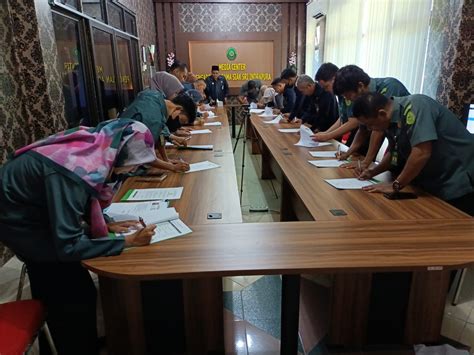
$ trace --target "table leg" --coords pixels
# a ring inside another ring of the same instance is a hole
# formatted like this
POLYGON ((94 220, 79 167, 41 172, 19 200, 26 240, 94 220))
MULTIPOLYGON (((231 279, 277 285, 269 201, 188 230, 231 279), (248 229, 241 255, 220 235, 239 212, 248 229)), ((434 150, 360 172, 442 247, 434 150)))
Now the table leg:
POLYGON ((368 273, 342 273, 334 276, 333 286, 331 292, 331 304, 329 328, 329 335, 328 344, 356 348, 366 345, 367 339, 367 329, 371 290, 372 274, 368 273))
POLYGON ((183 296, 187 354, 224 353, 225 348, 224 343, 223 303, 222 278, 216 277, 210 278, 189 279, 183 280, 183 296))
POLYGON ((108 353, 112 354, 137 355, 141 355, 146 354, 146 346, 143 319, 140 281, 115 279, 99 276, 100 289, 104 319, 108 353))
POLYGON ((236 123, 235 110, 235 106, 232 106, 231 109, 231 118, 232 134, 232 138, 235 138, 236 136, 236 123))
POLYGON ((421 271, 413 272, 409 300, 405 325, 405 335, 404 344, 435 343, 440 341, 441 335, 441 328, 447 294, 449 290, 450 270, 443 270, 441 271, 421 271))
POLYGON ((298 339, 299 313, 300 291, 300 275, 282 275, 282 288, 281 311, 281 340, 280 353, 283 355, 296 355, 298 352, 298 339))
POLYGON ((275 177, 272 171, 271 165, 271 161, 272 157, 270 152, 266 145, 262 141, 261 158, 261 179, 271 179, 275 178, 275 177))

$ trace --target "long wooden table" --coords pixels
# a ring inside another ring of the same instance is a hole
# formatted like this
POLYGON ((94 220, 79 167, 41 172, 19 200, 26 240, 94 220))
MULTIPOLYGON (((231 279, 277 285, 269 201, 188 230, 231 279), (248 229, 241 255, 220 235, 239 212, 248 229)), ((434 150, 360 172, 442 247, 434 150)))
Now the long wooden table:
MULTIPOLYGON (((296 222, 253 224, 224 224, 193 226, 193 234, 184 237, 166 241, 144 248, 136 248, 125 251, 121 256, 98 258, 84 262, 85 267, 99 274, 102 280, 119 280, 124 285, 143 280, 168 279, 182 279, 193 281, 236 275, 283 274, 282 301, 282 331, 281 354, 297 354, 298 329, 299 275, 303 273, 336 273, 345 275, 349 273, 371 271, 415 271, 438 280, 443 271, 474 264, 474 221, 469 219, 453 220, 406 220, 390 221, 296 222)), ((192 330, 205 339, 207 326, 218 331, 219 324, 207 323, 192 330)), ((192 344, 190 353, 205 354, 207 348, 202 344, 192 344)), ((194 306, 206 306, 208 300, 199 297, 194 306)), ((137 351, 135 342, 130 354, 143 354, 142 349, 137 351)), ((131 313, 136 310, 125 307, 119 313, 131 313)), ((436 320, 438 314, 432 314, 431 319, 436 320)), ((419 321, 414 318, 412 327, 419 321)))
MULTIPOLYGON (((159 184, 137 182, 138 177, 127 180, 117 198, 130 188, 184 186, 183 197, 171 204, 180 214, 180 218, 194 230, 191 235, 158 243, 147 247, 130 249, 118 256, 85 261, 83 265, 99 274, 109 352, 116 354, 145 354, 144 317, 142 306, 142 284, 148 280, 180 280, 184 313, 185 341, 188 352, 200 354, 209 351, 223 351, 222 276, 283 273, 282 296, 282 354, 296 354, 298 329, 299 275, 303 273, 334 273, 331 331, 331 340, 337 344, 361 345, 366 341, 366 319, 372 272, 377 271, 413 271, 412 290, 407 317, 410 321, 404 339, 409 343, 438 336, 449 269, 461 267, 474 262, 473 223, 467 216, 441 201, 425 194, 416 201, 388 201, 378 194, 370 195, 361 191, 337 191, 323 181, 318 173, 329 174, 340 169, 317 169, 306 162, 312 158, 305 149, 294 147, 296 135, 270 134, 278 128, 251 121, 259 137, 270 173, 275 173, 283 184, 282 213, 285 221, 300 219, 302 210, 303 219, 316 219, 317 222, 254 224, 241 224, 241 218, 234 164, 226 114, 221 111, 217 119, 224 124, 220 127, 211 127, 212 135, 195 135, 189 144, 214 144, 214 151, 183 151, 169 150, 170 155, 192 162, 210 160, 222 166, 218 169, 188 174, 170 174, 166 180, 159 184), (348 216, 336 217, 327 212, 331 208, 343 209, 348 216), (223 220, 207 220, 208 212, 221 212, 223 220), (432 300, 430 304, 421 298, 429 289, 432 300), (371 205, 368 211, 360 208, 360 203, 371 205), (305 178, 299 169, 309 169, 305 178), (396 204, 395 213, 383 211, 392 208, 396 204), (412 317, 416 308, 420 316, 412 317)), ((341 174, 351 173, 342 169, 341 174)))
MULTIPOLYGON (((250 120, 253 139, 262 155, 262 178, 276 177, 281 184, 281 221, 305 220, 328 221, 339 221, 343 223, 347 221, 382 221, 392 227, 390 220, 452 219, 470 219, 469 216, 443 201, 417 189, 418 198, 414 200, 388 200, 381 194, 373 194, 358 190, 336 190, 323 179, 355 177, 352 170, 340 168, 318 168, 308 163, 308 160, 316 160, 307 152, 317 150, 334 150, 339 143, 334 140, 332 146, 313 148, 304 148, 293 145, 300 139, 298 133, 280 133, 278 128, 297 128, 295 124, 266 124, 258 115, 252 115, 250 120), (335 209, 344 211, 346 215, 335 215, 330 212, 335 209)), ((377 309, 371 298, 378 288, 380 293, 380 277, 386 277, 370 270, 348 274, 335 274, 332 278, 330 305, 329 343, 340 346, 357 347, 370 343, 369 328, 377 328, 370 320, 370 309, 377 309)), ((440 337, 441 324, 449 283, 450 271, 443 270, 436 274, 415 271, 407 275, 404 281, 396 281, 401 285, 405 284, 408 289, 404 295, 406 304, 406 316, 401 321, 405 330, 399 329, 401 342, 409 344, 438 341, 440 337)), ((384 310, 372 311, 372 314, 386 312, 386 306, 384 310)))
MULTIPOLYGON (((138 182, 145 177, 136 177, 127 179, 114 199, 118 201, 130 188, 171 187, 184 187, 181 199, 170 202, 170 206, 175 207, 183 221, 188 225, 207 225, 231 223, 242 223, 242 218, 228 121, 225 109, 218 109, 216 118, 207 119, 206 122, 221 122, 223 126, 199 126, 194 129, 209 129, 214 133, 193 135, 188 145, 204 145, 213 144, 213 151, 167 149, 168 157, 173 158, 181 158, 190 163, 194 163, 206 160, 219 164, 220 168, 191 173, 165 173, 169 176, 162 183, 150 182, 138 182), (208 213, 222 213, 222 219, 207 219, 208 213)), ((142 303, 144 286, 142 282, 145 278, 132 280, 112 277, 99 273, 100 290, 104 314, 108 351, 112 354, 146 354, 146 333, 142 303)), ((188 349, 224 350, 223 331, 223 314, 222 281, 220 277, 210 276, 198 279, 177 281, 180 285, 173 286, 176 299, 182 298, 182 307, 184 311, 184 338, 188 349), (208 323, 207 327, 201 326, 208 323)), ((142 248, 136 248, 125 252, 115 259, 119 262, 131 252, 135 252, 142 248)), ((175 255, 173 260, 179 260, 181 256, 175 255)), ((114 264, 114 259, 108 260, 114 264)), ((135 265, 136 270, 141 269, 135 265)), ((153 263, 153 259, 148 260, 153 263)))
POLYGON ((336 190, 323 179, 345 178, 354 177, 354 171, 350 169, 336 168, 318 168, 308 163, 308 160, 318 160, 309 154, 309 151, 319 151, 336 150, 336 145, 313 148, 307 148, 295 146, 300 136, 296 133, 280 133, 278 128, 298 128, 300 125, 288 124, 265 124, 261 118, 253 114, 250 121, 255 131, 262 156, 262 177, 267 178, 273 175, 282 185, 281 216, 282 220, 353 220, 422 219, 453 218, 467 218, 470 217, 445 202, 417 189, 418 198, 413 200, 388 200, 381 194, 367 193, 361 190, 336 190), (329 211, 333 209, 341 209, 348 215, 342 216, 335 216, 329 211))

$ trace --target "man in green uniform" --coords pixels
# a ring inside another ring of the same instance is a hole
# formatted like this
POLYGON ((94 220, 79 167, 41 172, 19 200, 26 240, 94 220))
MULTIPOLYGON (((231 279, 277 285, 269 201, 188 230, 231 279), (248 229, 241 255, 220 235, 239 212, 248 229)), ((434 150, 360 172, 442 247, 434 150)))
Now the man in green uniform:
POLYGON ((170 100, 165 100, 163 96, 159 91, 151 90, 146 90, 139 93, 137 97, 125 111, 120 116, 120 118, 129 118, 144 123, 152 133, 155 141, 155 145, 159 152, 162 158, 151 164, 155 168, 168 170, 177 172, 181 172, 189 170, 189 164, 178 160, 168 159, 164 146, 166 140, 173 142, 179 145, 185 144, 185 138, 176 136, 171 134, 166 124, 168 117, 174 120, 178 119, 183 124, 192 124, 196 116, 196 106, 190 97, 185 94, 181 94, 170 100))
POLYGON ((362 171, 361 178, 368 179, 386 170, 393 166, 400 171, 393 184, 379 184, 368 187, 364 190, 371 192, 389 192, 398 191, 411 183, 442 199, 472 216, 474 212, 474 135, 470 134, 457 117, 446 108, 427 96, 423 95, 412 95, 405 97, 395 97, 390 99, 378 93, 367 93, 354 102, 353 113, 360 123, 366 125, 368 129, 381 132, 385 131, 390 142, 389 150, 379 165, 362 171))
MULTIPOLYGON (((340 159, 345 159, 356 152, 363 153, 367 152, 364 160, 360 163, 363 168, 368 167, 374 160, 385 136, 383 132, 371 132, 364 126, 359 124, 353 116, 352 111, 353 101, 363 94, 369 92, 376 92, 388 97, 395 96, 399 97, 406 96, 410 94, 404 85, 398 80, 394 78, 372 78, 360 68, 354 65, 349 65, 342 68, 337 72, 334 84, 334 93, 344 98, 339 102, 340 116, 340 120, 345 129, 344 133, 358 129, 355 135, 348 151, 341 154, 340 159)), ((319 141, 326 141, 335 137, 328 132, 322 132, 314 138, 319 141)), ((342 166, 352 168, 358 166, 358 162, 342 166)), ((341 130, 337 130, 337 134, 341 134, 341 130)))

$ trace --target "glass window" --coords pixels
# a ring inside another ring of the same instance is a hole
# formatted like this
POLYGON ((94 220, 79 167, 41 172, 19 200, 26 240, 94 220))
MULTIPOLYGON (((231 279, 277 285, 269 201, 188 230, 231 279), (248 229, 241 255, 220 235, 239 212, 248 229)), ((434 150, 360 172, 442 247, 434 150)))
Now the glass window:
POLYGON ((80 124, 86 125, 90 124, 87 106, 84 72, 80 51, 79 32, 79 26, 77 21, 71 18, 53 12, 52 15, 56 41, 58 52, 58 59, 63 80, 62 85, 65 102, 65 113, 66 119, 70 127, 74 127, 80 124))
POLYGON ((135 18, 131 15, 129 13, 125 12, 125 28, 126 32, 131 34, 136 35, 136 25, 135 18))
POLYGON ((77 0, 60 0, 60 3, 71 7, 77 10, 78 9, 77 0))
POLYGON ((120 107, 118 99, 117 86, 115 74, 114 59, 112 43, 113 39, 113 35, 97 28, 92 28, 94 55, 95 68, 98 84, 98 88, 101 100, 102 108, 102 116, 104 120, 115 118, 120 111, 120 107))
POLYGON ((108 24, 118 29, 124 30, 123 19, 123 10, 118 6, 109 2, 108 5, 108 24))
POLYGON ((125 108, 134 100, 135 96, 135 82, 131 63, 132 54, 130 45, 131 45, 130 41, 121 37, 117 36, 116 38, 117 42, 117 50, 118 56, 117 60, 118 64, 120 78, 122 102, 125 108))
POLYGON ((104 21, 103 0, 82 0, 83 12, 91 17, 101 21, 104 21))

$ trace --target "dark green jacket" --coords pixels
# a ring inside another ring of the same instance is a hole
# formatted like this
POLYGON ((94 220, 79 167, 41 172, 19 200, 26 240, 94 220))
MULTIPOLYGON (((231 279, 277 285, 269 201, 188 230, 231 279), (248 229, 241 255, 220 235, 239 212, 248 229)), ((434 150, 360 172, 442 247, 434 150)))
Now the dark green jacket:
POLYGON ((91 192, 84 183, 76 181, 59 172, 53 168, 55 163, 34 152, 27 152, 10 161, 0 168, 0 240, 23 260, 38 262, 76 261, 101 256, 118 255, 124 248, 124 238, 111 238, 107 236, 97 239, 90 239, 86 232, 84 220, 89 209, 89 203, 91 192))

